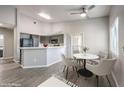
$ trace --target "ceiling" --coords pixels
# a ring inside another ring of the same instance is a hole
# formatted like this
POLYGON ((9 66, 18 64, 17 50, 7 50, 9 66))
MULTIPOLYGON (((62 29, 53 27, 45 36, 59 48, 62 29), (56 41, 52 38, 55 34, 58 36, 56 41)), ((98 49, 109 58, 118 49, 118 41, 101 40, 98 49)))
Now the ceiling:
MULTIPOLYGON (((79 8, 83 6, 81 5, 16 5, 15 7, 22 13, 26 15, 30 16, 39 20, 47 22, 54 22, 67 21, 80 20, 84 19, 79 15, 70 15, 70 14, 69 10, 72 9, 79 8), (42 12, 49 14, 52 18, 51 20, 47 20, 39 16, 38 13, 39 13, 42 12)), ((91 18, 95 18, 99 17, 108 16, 110 11, 111 6, 107 5, 95 5, 97 6, 88 12, 88 16, 91 18)))

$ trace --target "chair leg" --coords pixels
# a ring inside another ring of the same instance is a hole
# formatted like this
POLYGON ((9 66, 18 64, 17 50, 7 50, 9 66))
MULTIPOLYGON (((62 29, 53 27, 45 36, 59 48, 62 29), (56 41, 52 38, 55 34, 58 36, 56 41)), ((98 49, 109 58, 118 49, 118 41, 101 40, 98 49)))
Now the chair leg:
POLYGON ((78 58, 77 62, 80 66, 81 65, 80 60, 78 58))
POLYGON ((79 65, 79 60, 77 58, 77 62, 79 65))
POLYGON ((111 84, 107 75, 106 76, 106 77, 109 83, 109 84, 111 88, 111 84))
POLYGON ((84 60, 81 60, 82 66, 84 64, 84 60))
POLYGON ((77 74, 77 75, 79 78, 79 74, 77 70, 77 67, 75 67, 77 74))
POLYGON ((66 66, 64 66, 63 73, 65 70, 66 66))
POLYGON ((68 68, 67 66, 66 73, 66 78, 67 80, 68 72, 68 68))
POLYGON ((99 85, 99 76, 96 75, 97 83, 97 88, 99 85))

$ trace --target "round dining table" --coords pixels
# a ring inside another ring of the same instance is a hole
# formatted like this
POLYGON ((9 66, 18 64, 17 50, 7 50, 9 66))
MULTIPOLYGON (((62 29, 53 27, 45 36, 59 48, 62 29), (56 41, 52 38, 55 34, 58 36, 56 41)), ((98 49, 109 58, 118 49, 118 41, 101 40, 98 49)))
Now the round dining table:
POLYGON ((78 70, 78 73, 83 76, 87 77, 91 77, 93 74, 93 73, 86 69, 86 64, 88 59, 89 60, 98 59, 100 57, 98 56, 93 54, 87 53, 80 53, 72 55, 78 60, 83 60, 84 63, 84 67, 83 68, 78 70))

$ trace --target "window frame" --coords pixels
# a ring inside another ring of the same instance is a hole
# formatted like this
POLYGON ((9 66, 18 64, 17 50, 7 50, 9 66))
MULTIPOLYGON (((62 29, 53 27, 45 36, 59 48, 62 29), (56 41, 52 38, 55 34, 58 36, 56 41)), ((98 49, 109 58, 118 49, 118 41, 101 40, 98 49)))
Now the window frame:
POLYGON ((114 56, 118 57, 119 55, 119 35, 118 37, 119 33, 119 17, 116 17, 111 27, 110 38, 110 48, 112 55, 113 56, 114 56), (113 31, 114 31, 114 32, 113 33, 113 31), (114 39, 114 37, 115 37, 115 38, 114 39))

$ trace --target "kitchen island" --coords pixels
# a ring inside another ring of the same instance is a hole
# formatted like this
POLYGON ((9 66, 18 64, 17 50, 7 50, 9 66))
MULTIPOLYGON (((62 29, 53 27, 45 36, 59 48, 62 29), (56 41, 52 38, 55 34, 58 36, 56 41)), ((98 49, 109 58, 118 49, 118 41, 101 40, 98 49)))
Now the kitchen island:
POLYGON ((22 68, 30 68, 43 67, 47 67, 58 62, 61 62, 62 61, 61 56, 62 53, 65 53, 65 47, 63 46, 54 46, 52 47, 24 47, 20 48, 21 53, 20 54, 21 59, 20 61, 22 68))

